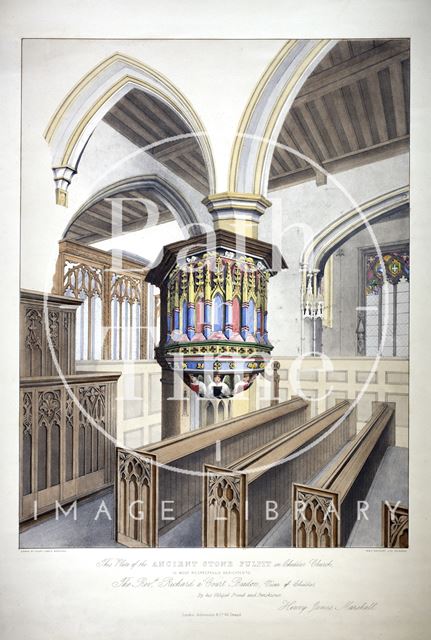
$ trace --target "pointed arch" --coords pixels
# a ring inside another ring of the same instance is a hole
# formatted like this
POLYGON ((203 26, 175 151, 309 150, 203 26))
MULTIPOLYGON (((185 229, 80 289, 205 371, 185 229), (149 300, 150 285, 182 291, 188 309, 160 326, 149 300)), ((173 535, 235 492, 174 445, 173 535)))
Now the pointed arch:
POLYGON ((181 228, 186 227, 186 235, 193 235, 202 231, 201 227, 202 217, 195 212, 187 201, 176 188, 171 185, 166 179, 155 175, 142 175, 121 180, 101 189, 87 199, 70 220, 63 234, 63 239, 68 239, 68 233, 72 229, 75 222, 89 209, 105 199, 112 198, 119 194, 130 191, 138 191, 144 194, 149 199, 154 198, 156 202, 160 202, 165 205, 171 212, 181 228))
POLYGON ((409 187, 405 186, 386 193, 362 204, 358 207, 348 211, 332 222, 319 233, 314 238, 304 249, 300 262, 302 270, 308 273, 317 273, 322 274, 326 262, 332 253, 352 235, 363 229, 367 225, 377 221, 384 216, 408 205, 409 201, 409 187))
POLYGON ((206 131, 199 117, 186 97, 163 75, 136 59, 121 53, 115 53, 94 68, 80 80, 76 86, 69 92, 53 115, 44 134, 46 140, 52 150, 52 164, 57 190, 59 204, 67 205, 66 192, 73 176, 77 172, 80 159, 86 145, 96 126, 112 107, 125 95, 133 89, 141 90, 158 99, 170 108, 182 120, 198 142, 207 168, 210 193, 215 189, 215 172, 212 152, 206 131))
POLYGON ((229 191, 234 192, 267 195, 269 172, 275 144, 287 114, 304 83, 327 53, 335 46, 337 40, 289 40, 273 60, 261 78, 245 110, 240 122, 231 157, 229 180, 229 191))

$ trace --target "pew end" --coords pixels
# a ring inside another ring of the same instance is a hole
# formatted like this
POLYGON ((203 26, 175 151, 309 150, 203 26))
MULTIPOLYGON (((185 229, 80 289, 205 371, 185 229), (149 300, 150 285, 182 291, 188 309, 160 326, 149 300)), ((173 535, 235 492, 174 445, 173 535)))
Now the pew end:
POLYGON ((128 547, 156 547, 158 543, 158 511, 157 507, 158 495, 158 467, 156 454, 132 451, 117 447, 116 454, 115 511, 116 533, 116 541, 128 547))
POLYGON ((245 473, 233 471, 211 465, 205 464, 203 468, 204 476, 202 502, 203 506, 202 513, 202 547, 226 547, 241 548, 247 546, 247 481, 245 473))

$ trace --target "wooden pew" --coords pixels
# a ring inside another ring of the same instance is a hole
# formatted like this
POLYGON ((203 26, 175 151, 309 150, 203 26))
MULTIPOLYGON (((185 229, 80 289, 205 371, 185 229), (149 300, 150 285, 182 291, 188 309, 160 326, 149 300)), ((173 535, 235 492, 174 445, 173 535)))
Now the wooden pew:
POLYGON ((408 507, 382 502, 382 546, 388 548, 408 548, 409 528, 409 512, 408 507))
POLYGON ((290 506, 292 483, 299 479, 311 479, 356 433, 356 416, 350 402, 345 400, 338 403, 332 408, 303 424, 294 430, 236 460, 227 468, 208 464, 204 465, 203 492, 203 547, 240 547, 255 546, 275 524, 274 519, 268 519, 267 507, 276 507, 277 519, 283 516, 290 506))
POLYGON ((202 498, 201 486, 202 468, 205 463, 218 463, 228 465, 233 460, 294 429, 306 420, 309 414, 309 403, 301 398, 295 397, 288 401, 207 427, 176 436, 135 451, 117 447, 116 498, 116 538, 122 545, 138 547, 157 547, 159 534, 168 530, 200 505, 202 498))
POLYGON ((336 547, 345 546, 357 519, 358 501, 365 499, 379 465, 387 448, 395 444, 395 408, 386 403, 374 402, 371 418, 347 448, 333 462, 323 474, 316 486, 312 487, 297 483, 293 484, 292 513, 292 544, 296 547, 336 547))

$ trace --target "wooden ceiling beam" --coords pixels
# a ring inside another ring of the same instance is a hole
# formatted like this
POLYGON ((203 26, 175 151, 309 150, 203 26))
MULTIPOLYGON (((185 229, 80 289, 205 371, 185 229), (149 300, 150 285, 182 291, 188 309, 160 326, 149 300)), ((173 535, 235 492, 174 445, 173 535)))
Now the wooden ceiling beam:
POLYGON ((207 182, 202 182, 196 174, 196 172, 191 169, 189 165, 185 164, 184 161, 177 158, 175 161, 173 160, 165 164, 175 173, 176 173, 192 186, 198 191, 204 195, 208 195, 208 186, 207 182))
POLYGON ((373 49, 369 50, 321 72, 310 76, 295 100, 295 106, 311 100, 315 100, 317 96, 322 96, 369 75, 371 71, 376 72, 387 65, 410 58, 409 40, 401 41, 389 41, 373 49))
POLYGON ((349 147, 349 151, 354 151, 358 149, 360 145, 354 128, 341 90, 337 90, 332 95, 335 112, 334 116, 344 130, 349 147))
POLYGON ((275 149, 273 156, 271 161, 270 176, 279 174, 283 174, 292 170, 291 166, 284 163, 281 158, 280 154, 278 153, 278 149, 275 149))
MULTIPOLYGON (((135 207, 129 200, 127 203, 123 201, 122 210, 123 218, 126 222, 131 222, 135 220, 142 215, 137 202, 135 207)), ((101 200, 90 208, 91 211, 97 211, 97 208, 107 216, 110 220, 112 213, 112 207, 110 203, 105 200, 101 200)), ((118 197, 122 197, 119 193, 118 197)))
MULTIPOLYGON (((112 207, 111 203, 105 200, 101 200, 91 207, 89 210, 93 212, 94 211, 102 213, 111 220, 112 212, 112 207)), ((122 212, 123 219, 126 223, 136 219, 138 212, 131 208, 130 204, 126 205, 123 201, 122 212)))
POLYGON ((402 137, 408 133, 408 129, 406 117, 406 108, 404 94, 403 80, 401 63, 398 62, 390 66, 389 69, 394 107, 395 119, 397 135, 402 137))
POLYGON ((138 108, 151 115, 153 121, 159 122, 161 121, 172 131, 172 135, 179 135, 185 133, 189 133, 190 129, 180 120, 174 119, 172 111, 168 107, 165 109, 161 102, 145 93, 138 90, 134 90, 128 94, 130 99, 138 108))
MULTIPOLYGON (((121 114, 113 116, 112 111, 108 115, 111 119, 106 121, 122 135, 138 146, 144 147, 151 143, 147 140, 144 140, 133 130, 118 118, 118 115, 121 119, 121 114)), ((205 177, 205 182, 202 182, 190 173, 190 169, 185 171, 184 167, 179 170, 175 167, 180 164, 179 160, 166 160, 162 163, 176 173, 192 186, 202 193, 207 195, 208 189, 207 179, 205 177)), ((152 150, 151 149, 146 152, 151 155, 152 150)))
MULTIPOLYGON (((142 198, 147 199, 153 202, 158 208, 160 215, 164 215, 165 213, 170 214, 169 209, 157 198, 155 198, 151 195, 137 191, 131 191, 130 196, 134 198, 142 198)), ((140 207, 142 206, 138 200, 135 203, 131 202, 130 204, 136 207, 140 207)))
POLYGON ((109 125, 121 135, 134 144, 139 148, 145 148, 148 144, 148 140, 144 138, 140 135, 133 129, 132 129, 123 122, 121 113, 118 111, 114 112, 112 109, 108 114, 105 115, 104 120, 109 125))
POLYGON ((402 69, 403 81, 404 96, 407 130, 409 130, 410 122, 410 60, 404 60, 401 65, 402 69))
POLYGON ((327 151, 327 157, 332 157, 342 152, 341 144, 339 143, 337 134, 332 122, 328 122, 329 118, 323 102, 320 100, 319 104, 313 101, 310 102, 305 105, 304 109, 308 110, 316 127, 325 144, 327 151))
POLYGON ((316 127, 314 120, 309 110, 307 105, 297 107, 297 112, 305 123, 306 124, 314 142, 313 148, 317 147, 320 159, 324 159, 330 156, 329 151, 323 139, 318 127, 316 127))
POLYGON ((337 44, 331 51, 332 59, 335 65, 337 65, 350 59, 352 56, 349 48, 348 41, 344 40, 340 40, 337 44))
MULTIPOLYGON (((329 174, 333 174, 389 157, 392 157, 409 150, 409 136, 407 135, 402 137, 375 145, 370 148, 362 149, 328 161, 323 163, 323 167, 329 174)), ((316 175, 312 167, 311 167, 276 176, 269 181, 269 191, 290 187, 308 180, 315 179, 316 175)))
POLYGON ((313 101, 316 106, 316 113, 319 114, 328 133, 329 141, 329 145, 332 145, 336 153, 331 152, 331 156, 344 154, 344 149, 339 136, 332 117, 324 101, 323 97, 319 97, 314 101, 313 101))
POLYGON ((339 117, 337 117, 336 103, 333 93, 323 96, 322 100, 328 120, 333 123, 337 138, 340 142, 343 154, 348 153, 352 150, 349 144, 349 142, 339 117))
POLYGON ((269 180, 268 189, 269 193, 278 190, 287 188, 316 178, 316 174, 310 164, 308 167, 302 168, 286 174, 284 175, 279 175, 274 177, 269 180))
POLYGON ((366 115, 366 121, 368 125, 371 135, 372 141, 372 146, 381 142, 380 140, 379 133, 376 122, 372 101, 372 97, 370 93, 369 87, 365 79, 359 79, 358 86, 359 90, 366 115))
MULTIPOLYGON (((306 166, 307 163, 301 158, 288 151, 288 150, 282 147, 276 147, 276 153, 281 156, 283 160, 287 165, 291 166, 293 170, 306 166)), ((278 142, 282 143, 281 144, 291 148, 296 149, 297 147, 296 141, 293 140, 288 131, 284 127, 280 132, 278 142)))
POLYGON ((368 84, 371 97, 371 103, 374 114, 379 137, 379 142, 386 142, 389 138, 387 127, 386 118, 381 92, 380 85, 377 73, 372 73, 367 78, 367 84, 368 84))
POLYGON ((152 134, 155 141, 160 141, 178 134, 176 131, 172 131, 168 128, 166 126, 163 120, 154 118, 154 117, 149 109, 145 109, 135 103, 130 93, 120 100, 120 106, 124 107, 134 119, 136 119, 137 124, 145 129, 152 134))
POLYGON ((387 41, 377 41, 377 45, 375 40, 350 40, 350 45, 353 52, 353 57, 361 54, 385 43, 387 41))
POLYGON ((295 149, 320 165, 322 159, 321 159, 313 147, 310 140, 309 142, 307 132, 300 126, 297 115, 293 109, 289 115, 287 126, 291 134, 297 142, 295 149))
POLYGON ((168 143, 167 144, 154 149, 153 155, 158 161, 163 162, 170 160, 180 155, 184 155, 189 152, 194 151, 196 148, 200 150, 195 139, 196 138, 187 138, 168 143))
POLYGON ((145 146, 156 142, 160 139, 157 133, 152 129, 150 129, 146 121, 143 113, 133 109, 126 100, 125 97, 114 106, 112 110, 118 118, 145 141, 145 146))
MULTIPOLYGON (((123 209, 122 207, 123 214, 124 228, 128 224, 142 219, 146 220, 147 216, 147 211, 145 205, 137 200, 135 201, 130 200, 123 203, 123 209)), ((147 198, 156 204, 158 208, 160 219, 172 215, 168 209, 151 198, 147 198)), ((95 206, 101 207, 105 211, 107 216, 111 216, 111 208, 108 202, 100 201, 95 206)), ((121 197, 139 198, 146 197, 138 192, 135 194, 131 193, 128 197, 125 193, 121 197)), ((89 211, 93 212, 95 208, 91 208, 89 211)))
POLYGON ((174 163, 178 161, 183 162, 187 166, 189 166, 192 171, 196 173, 198 178, 204 180, 202 181, 207 182, 207 176, 205 167, 204 162, 195 158, 190 154, 188 154, 180 157, 178 155, 173 161, 174 163))
POLYGON ((105 233, 111 236, 112 229, 111 224, 105 224, 99 220, 96 224, 96 221, 92 222, 91 217, 87 216, 85 218, 81 217, 79 219, 79 224, 77 221, 76 225, 78 229, 83 229, 84 231, 88 231, 96 234, 105 233))
POLYGON ((293 153, 293 150, 299 151, 297 142, 293 136, 291 131, 288 131, 284 128, 282 131, 283 136, 280 135, 279 139, 284 144, 290 149, 292 149, 292 151, 285 149, 278 149, 279 153, 284 153, 288 154, 290 162, 293 166, 294 170, 307 166, 308 163, 301 157, 293 153))
POLYGON ((395 116, 395 111, 392 86, 389 68, 387 68, 379 71, 377 75, 379 84, 387 131, 388 139, 393 139, 397 137, 397 130, 395 116))
POLYGON ((364 141, 364 147, 370 147, 373 145, 373 141, 369 121, 365 108, 362 94, 359 89, 358 83, 353 83, 351 86, 343 88, 350 93, 351 99, 357 114, 357 121, 359 124, 364 141))

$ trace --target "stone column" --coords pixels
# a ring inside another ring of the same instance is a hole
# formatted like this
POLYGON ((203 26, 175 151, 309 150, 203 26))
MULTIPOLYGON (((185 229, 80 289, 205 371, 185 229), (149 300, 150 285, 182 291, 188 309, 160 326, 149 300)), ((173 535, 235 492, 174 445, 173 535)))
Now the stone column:
POLYGON ((162 439, 177 435, 181 433, 182 415, 182 395, 183 383, 179 375, 169 368, 162 368, 161 382, 162 386, 161 413, 161 423, 162 427, 161 434, 162 439))
POLYGON ((243 194, 226 192, 208 196, 202 201, 206 206, 213 217, 215 229, 223 229, 244 236, 255 239, 258 237, 258 224, 261 216, 267 208, 271 206, 271 202, 261 195, 255 194, 243 194))

